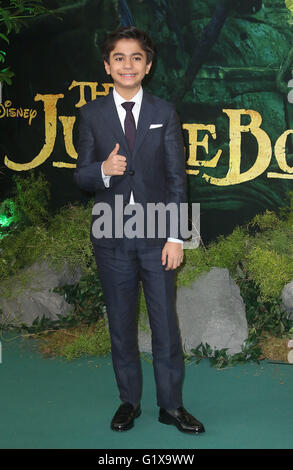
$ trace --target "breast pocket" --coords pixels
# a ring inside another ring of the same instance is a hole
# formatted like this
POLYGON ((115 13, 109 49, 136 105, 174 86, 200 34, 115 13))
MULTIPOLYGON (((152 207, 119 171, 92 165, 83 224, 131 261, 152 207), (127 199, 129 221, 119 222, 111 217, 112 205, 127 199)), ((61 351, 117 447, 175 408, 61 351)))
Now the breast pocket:
POLYGON ((151 132, 155 132, 161 130, 159 131, 163 130, 163 126, 164 128, 163 124, 151 124, 149 127, 149 131, 151 132))

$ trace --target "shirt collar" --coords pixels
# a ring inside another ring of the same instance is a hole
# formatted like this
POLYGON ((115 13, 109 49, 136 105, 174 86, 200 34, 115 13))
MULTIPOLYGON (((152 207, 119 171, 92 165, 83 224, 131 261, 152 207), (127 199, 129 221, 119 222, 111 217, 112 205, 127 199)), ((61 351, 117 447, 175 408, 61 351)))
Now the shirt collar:
POLYGON ((143 90, 142 87, 141 87, 135 96, 129 100, 125 100, 116 90, 114 86, 113 91, 113 96, 116 106, 120 105, 126 101, 129 101, 134 102, 139 105, 141 104, 143 94, 143 90))

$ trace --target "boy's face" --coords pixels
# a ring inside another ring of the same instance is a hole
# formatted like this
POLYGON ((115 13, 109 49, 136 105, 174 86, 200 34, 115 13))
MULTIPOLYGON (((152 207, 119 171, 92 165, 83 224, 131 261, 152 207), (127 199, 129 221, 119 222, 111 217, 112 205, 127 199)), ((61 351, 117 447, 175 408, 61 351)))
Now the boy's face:
POLYGON ((152 64, 151 62, 147 64, 147 54, 141 47, 138 41, 134 39, 121 39, 116 42, 115 48, 111 51, 108 64, 105 60, 104 62, 106 73, 111 75, 118 93, 128 93, 132 92, 135 94, 138 90, 145 75, 148 74, 152 64))

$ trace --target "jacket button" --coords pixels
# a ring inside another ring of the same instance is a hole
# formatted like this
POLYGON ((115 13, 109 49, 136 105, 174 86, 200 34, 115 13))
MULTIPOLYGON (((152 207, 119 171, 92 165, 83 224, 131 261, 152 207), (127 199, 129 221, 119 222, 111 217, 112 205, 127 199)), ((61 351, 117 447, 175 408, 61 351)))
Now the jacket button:
POLYGON ((131 176, 135 174, 135 171, 133 170, 129 170, 129 175, 131 175, 131 176))

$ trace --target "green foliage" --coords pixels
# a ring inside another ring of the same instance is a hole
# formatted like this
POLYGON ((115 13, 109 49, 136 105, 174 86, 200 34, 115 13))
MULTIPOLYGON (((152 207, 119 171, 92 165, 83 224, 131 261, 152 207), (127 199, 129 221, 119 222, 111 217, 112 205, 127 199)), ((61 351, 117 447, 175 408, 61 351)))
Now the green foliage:
POLYGON ((81 334, 77 339, 65 346, 61 353, 67 360, 71 360, 78 357, 82 355, 91 356, 96 356, 105 355, 111 351, 110 338, 109 332, 103 321, 101 321, 96 324, 96 327, 94 333, 88 334, 81 334))
POLYGON ((63 265, 65 260, 71 268, 78 266, 85 272, 89 271, 93 258, 93 250, 89 239, 91 216, 93 201, 91 200, 86 207, 76 204, 71 204, 60 209, 50 221, 47 232, 47 240, 48 244, 44 251, 47 259, 51 260, 52 264, 58 267, 63 265))
POLYGON ((241 276, 254 282, 263 301, 273 301, 279 298, 282 290, 286 283, 293 279, 293 194, 291 191, 288 195, 288 207, 282 209, 279 214, 267 211, 263 214, 259 214, 245 227, 236 227, 231 234, 225 237, 221 236, 207 247, 200 246, 197 250, 185 250, 185 263, 178 271, 177 286, 188 285, 200 275, 215 266, 228 269, 233 278, 237 280, 241 276))
POLYGON ((200 246, 199 248, 195 249, 191 249, 185 250, 184 255, 184 264, 179 268, 177 276, 177 286, 187 286, 201 274, 208 271, 210 269, 210 265, 208 260, 207 251, 204 247, 200 246))
POLYGON ((49 215, 49 204, 50 190, 49 183, 45 176, 41 172, 37 177, 32 170, 26 177, 23 176, 13 175, 13 180, 16 186, 16 194, 14 201, 18 218, 24 226, 31 225, 38 225, 48 221, 49 215))
POLYGON ((245 304, 246 310, 246 315, 249 328, 249 334, 252 335, 256 334, 259 338, 265 330, 275 337, 280 337, 290 335, 292 332, 293 321, 288 319, 288 314, 282 305, 281 299, 279 297, 271 298, 267 301, 261 296, 259 288, 253 280, 244 277, 242 280, 238 279, 238 284, 240 288, 241 294, 245 304))
POLYGON ((240 227, 236 227, 232 233, 226 237, 220 236, 216 242, 212 242, 209 247, 208 251, 209 265, 214 266, 226 268, 232 273, 234 273, 238 264, 245 256, 249 243, 249 238, 247 233, 240 227))
POLYGON ((10 282, 14 282, 12 276, 17 276, 22 282, 24 288, 28 280, 23 269, 40 260, 48 261, 52 266, 58 269, 62 267, 66 262, 72 270, 78 266, 85 273, 90 273, 93 260, 92 248, 89 238, 92 200, 87 207, 71 204, 62 208, 53 217, 49 210, 49 187, 41 173, 37 178, 32 174, 25 178, 15 177, 16 189, 16 196, 5 202, 6 212, 8 216, 8 206, 13 208, 16 221, 12 228, 8 227, 4 238, 0 239, 0 282, 5 281, 5 295, 8 295, 10 282))
POLYGON ((237 279, 245 305, 249 332, 248 337, 242 346, 241 352, 234 354, 229 354, 227 347, 220 350, 215 348, 213 349, 207 344, 203 345, 202 343, 195 349, 191 351, 193 356, 189 356, 188 360, 195 357, 197 363, 204 358, 208 358, 212 366, 220 369, 249 361, 259 362, 263 358, 262 351, 260 344, 260 339, 264 331, 269 332, 272 337, 282 337, 286 336, 291 337, 293 330, 293 321, 288 319, 288 314, 282 306, 280 299, 276 299, 265 302, 260 296, 259 290, 253 281, 246 278, 237 279))
MULTIPOLYGON (((40 339, 44 339, 44 332, 63 331, 84 325, 94 325, 95 329, 82 334, 77 334, 76 338, 65 346, 60 344, 52 336, 50 352, 62 355, 67 359, 78 357, 81 353, 99 355, 109 351, 110 345, 108 331, 102 320, 105 310, 103 295, 93 256, 89 235, 92 201, 86 207, 71 204, 62 208, 53 216, 49 211, 49 201, 50 193, 48 184, 42 174, 37 177, 32 173, 27 177, 13 177, 16 185, 15 197, 5 201, 1 204, 2 212, 7 218, 9 214, 11 218, 17 214, 18 218, 13 227, 9 226, 7 234, 0 242, 1 257, 0 262, 0 275, 2 295, 10 296, 10 287, 16 280, 20 282, 24 290, 29 280, 25 269, 37 261, 46 260, 54 267, 62 268, 66 262, 73 269, 80 268, 83 274, 77 284, 54 289, 54 291, 64 295, 66 301, 72 305, 72 309, 65 317, 60 315, 57 320, 53 321, 44 317, 35 319, 32 325, 28 326, 23 324, 19 326, 20 330, 40 339)), ((70 339, 75 337, 68 332, 70 339)), ((5 328, 12 325, 5 324, 5 328)))
MULTIPOLYGON (((59 315, 57 320, 52 320, 44 316, 40 318, 36 318, 31 325, 20 324, 18 328, 33 334, 37 334, 45 330, 58 330, 66 328, 72 328, 81 325, 94 325, 98 320, 102 319, 106 311, 104 302, 104 298, 99 278, 96 269, 92 265, 92 272, 86 273, 80 278, 79 282, 73 285, 67 285, 62 287, 54 288, 52 291, 63 295, 66 302, 72 305, 71 311, 65 316, 59 315)), ((4 326, 8 327, 12 325, 7 324, 4 326)))
POLYGON ((185 261, 183 267, 179 269, 177 281, 177 286, 188 285, 201 274, 208 271, 215 266, 229 269, 232 274, 236 273, 237 267, 238 265, 245 256, 249 243, 249 237, 244 228, 236 227, 232 233, 226 237, 220 236, 217 240, 213 242, 206 248, 202 246, 196 249, 188 250, 190 249, 185 250, 185 261))
POLYGON ((258 362, 261 354, 261 350, 258 344, 257 335, 251 335, 245 342, 242 347, 242 351, 233 355, 229 355, 226 348, 220 349, 222 350, 213 349, 207 344, 203 345, 202 343, 195 349, 192 350, 193 355, 196 359, 197 364, 202 358, 208 358, 210 362, 211 366, 216 367, 220 369, 227 367, 231 367, 235 365, 235 364, 244 363, 248 361, 254 361, 258 362))
POLYGON ((279 299, 282 290, 285 285, 293 279, 293 237, 292 233, 293 217, 293 192, 288 192, 288 206, 280 211, 280 215, 267 211, 262 215, 257 215, 249 225, 257 230, 254 236, 250 238, 249 249, 244 259, 249 276, 259 288, 261 297, 265 301, 279 299))
POLYGON ((268 300, 280 296, 282 290, 285 285, 293 279, 293 260, 288 257, 273 250, 265 249, 259 246, 252 249, 248 255, 248 269, 251 276, 260 289, 263 299, 268 300))
MULTIPOLYGON (((27 19, 38 15, 43 14, 48 12, 47 8, 43 6, 42 0, 10 0, 8 5, 1 0, 0 5, 0 26, 5 25, 6 32, 9 34, 13 31, 17 33, 20 31, 21 26, 25 24, 25 19, 27 19)), ((3 38, 3 34, 0 36, 3 38)), ((6 39, 7 42, 7 36, 6 39)))
POLYGON ((0 239, 9 234, 13 232, 12 231, 17 229, 17 225, 19 221, 18 215, 17 215, 16 211, 15 202, 11 199, 5 199, 0 205, 0 239))
POLYGON ((105 314, 106 309, 105 308, 103 292, 97 270, 93 264, 92 271, 82 276, 77 284, 70 286, 65 286, 61 288, 55 288, 54 291, 58 293, 63 294, 66 301, 74 306, 74 314, 67 316, 61 320, 60 318, 60 327, 68 326, 72 326, 83 323, 90 324, 94 323, 105 314))
POLYGON ((277 228, 279 225, 279 219, 275 213, 271 211, 266 210, 264 214, 257 214, 249 224, 250 227, 256 228, 262 231, 273 228, 277 228))
POLYGON ((36 261, 40 259, 45 255, 46 243, 48 239, 46 227, 42 226, 29 226, 18 232, 11 234, 0 240, 0 248, 1 252, 0 265, 0 282, 6 280, 7 284, 6 285, 8 288, 11 276, 16 275, 20 275, 20 270, 32 264, 36 261))
MULTIPOLYGON (((44 329, 46 322, 44 322, 42 330, 37 331, 37 325, 32 329, 33 333, 24 335, 38 340, 38 350, 42 353, 44 357, 54 357, 59 356, 63 357, 67 360, 72 360, 83 355, 90 356, 99 356, 107 354, 111 349, 110 335, 104 318, 99 318, 96 322, 90 325, 77 325, 76 327, 56 328, 44 329)), ((41 326, 41 321, 39 325, 41 326)))
POLYGON ((293 0, 285 0, 285 3, 288 9, 292 12, 293 12, 293 0))
POLYGON ((249 332, 247 340, 244 344, 240 353, 232 355, 225 348, 221 350, 213 349, 207 344, 202 344, 192 351, 198 363, 202 358, 209 358, 211 365, 220 368, 227 367, 249 360, 257 361, 261 356, 259 341, 262 334, 265 330, 275 337, 292 336, 293 321, 288 320, 288 314, 282 306, 280 295, 284 286, 293 279, 293 237, 292 233, 293 217, 293 192, 288 195, 288 207, 280 210, 280 215, 269 211, 258 215, 245 227, 241 228, 237 227, 232 234, 226 237, 220 237, 204 250, 203 246, 195 251, 191 250, 185 250, 185 265, 178 276, 178 285, 183 285, 195 279, 198 275, 214 266, 228 268, 235 281, 239 285, 245 305, 249 332))
MULTIPOLYGON (((51 12, 43 4, 42 0, 9 0, 9 2, 4 2, 0 0, 0 31, 0 41, 10 44, 9 43, 8 35, 12 32, 19 33, 22 26, 26 24, 26 20, 39 15, 51 12)), ((0 72, 0 82, 5 82, 10 85, 12 83, 11 79, 14 74, 9 67, 4 67, 0 72)), ((0 50, 0 63, 4 63, 6 58, 6 53, 4 50, 0 50)))
MULTIPOLYGON (((6 82, 9 85, 13 84, 11 79, 15 74, 11 71, 9 67, 6 67, 1 70, 0 71, 0 83, 6 82)), ((2 50, 1 52, 3 52, 2 50)))
POLYGON ((47 223, 50 216, 49 211, 49 201, 50 193, 49 184, 44 175, 40 173, 37 178, 35 173, 31 172, 26 177, 22 176, 13 175, 13 180, 15 184, 14 196, 3 201, 0 205, 0 240, 3 236, 10 235, 14 232, 18 232, 32 225, 36 226, 40 226, 47 223))

